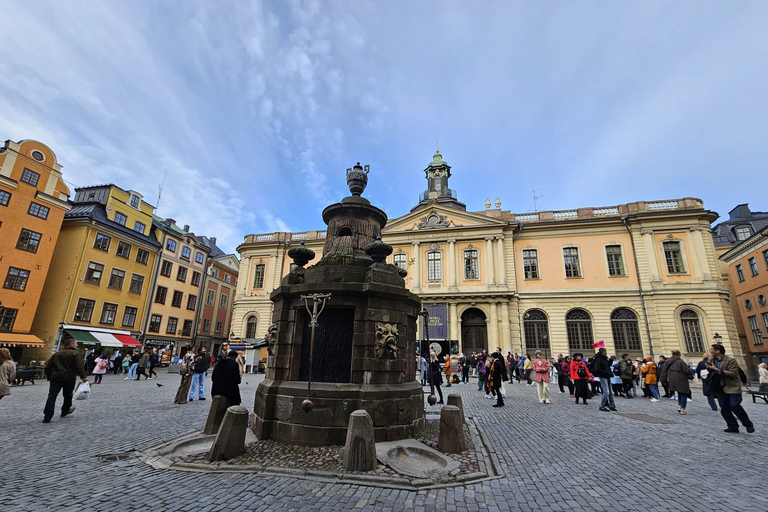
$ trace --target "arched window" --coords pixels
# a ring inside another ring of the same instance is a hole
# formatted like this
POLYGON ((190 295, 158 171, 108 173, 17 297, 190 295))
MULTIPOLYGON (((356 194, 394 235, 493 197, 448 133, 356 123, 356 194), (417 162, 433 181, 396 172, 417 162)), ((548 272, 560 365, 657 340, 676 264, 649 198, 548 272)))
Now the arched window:
POLYGON ((588 350, 592 349, 593 337, 591 322, 591 318, 585 310, 581 309, 573 309, 566 314, 566 323, 569 346, 570 350, 588 350))
POLYGON ((680 315, 681 322, 686 346, 686 351, 690 353, 700 353, 704 352, 704 344, 697 313, 691 310, 683 310, 680 315))
POLYGON ((257 324, 257 320, 255 316, 250 316, 247 321, 246 325, 245 338, 250 339, 255 338, 257 324))
POLYGON ((526 352, 541 350, 544 352, 544 357, 549 357, 548 323, 547 316, 543 311, 537 309, 533 309, 526 312, 523 317, 526 348, 526 352))
POLYGON ((260 263, 255 266, 254 271, 254 281, 253 288, 258 289, 263 288, 264 284, 265 274, 265 268, 266 268, 265 264, 260 263))
POLYGON ((337 235, 339 237, 351 237, 353 233, 352 232, 351 228, 347 226, 346 226, 339 228, 337 235))
POLYGON ((642 349, 639 332, 637 317, 631 310, 624 308, 620 308, 613 311, 611 315, 611 323, 615 347, 617 351, 624 350, 638 351, 642 349))

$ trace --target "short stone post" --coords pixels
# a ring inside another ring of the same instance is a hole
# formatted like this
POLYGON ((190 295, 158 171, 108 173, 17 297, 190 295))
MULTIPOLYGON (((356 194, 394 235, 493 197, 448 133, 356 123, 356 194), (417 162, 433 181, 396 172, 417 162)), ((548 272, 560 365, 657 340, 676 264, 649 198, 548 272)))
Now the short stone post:
POLYGON ((212 397, 212 401, 204 428, 203 433, 207 435, 212 435, 217 433, 229 405, 226 396, 217 395, 212 397))
POLYGON ((466 443, 464 438, 461 412, 457 406, 447 405, 441 409, 438 449, 443 452, 457 454, 466 450, 466 443))
POLYGON ((350 414, 348 429, 345 446, 343 460, 343 466, 348 471, 373 471, 376 467, 376 454, 373 422, 368 412, 362 409, 357 410, 350 414))
POLYGON ((458 394, 449 394, 447 398, 447 405, 450 405, 458 407, 461 413, 461 420, 463 424, 466 420, 464 414, 462 397, 458 394))
POLYGON ((213 462, 231 459, 241 454, 245 451, 245 442, 248 420, 248 409, 243 406, 231 406, 227 410, 212 446, 207 457, 207 462, 213 462))

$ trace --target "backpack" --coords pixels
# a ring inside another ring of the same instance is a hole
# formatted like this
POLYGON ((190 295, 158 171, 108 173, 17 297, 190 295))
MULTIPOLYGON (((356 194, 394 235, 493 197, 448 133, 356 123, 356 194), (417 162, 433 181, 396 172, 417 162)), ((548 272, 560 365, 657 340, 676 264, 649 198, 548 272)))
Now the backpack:
POLYGON ((748 378, 744 371, 742 370, 740 366, 739 367, 739 375, 741 383, 746 386, 749 383, 748 378))
POLYGON ((581 378, 586 378, 587 376, 587 371, 584 365, 580 364, 577 368, 577 376, 581 378))
POLYGON ((612 368, 612 372, 614 376, 619 376, 621 375, 620 362, 619 364, 613 365, 612 368))

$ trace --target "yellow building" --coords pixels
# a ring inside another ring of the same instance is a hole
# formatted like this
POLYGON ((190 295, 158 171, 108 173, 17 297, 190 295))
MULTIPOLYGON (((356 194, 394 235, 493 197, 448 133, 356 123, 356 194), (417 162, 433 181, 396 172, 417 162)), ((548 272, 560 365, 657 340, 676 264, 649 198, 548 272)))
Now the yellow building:
MULTIPOLYGON (((65 216, 32 329, 49 345, 73 337, 85 345, 100 345, 104 347, 139 347, 137 339, 141 334, 141 323, 144 316, 154 268, 160 247, 152 227, 153 206, 145 202, 138 192, 122 189, 114 185, 77 188, 72 208, 65 216)), ((39 356, 47 359, 49 352, 39 356)))
MULTIPOLYGON (((707 350, 716 331, 728 350, 741 357, 729 296, 721 276, 709 225, 718 215, 705 209, 701 200, 692 198, 519 214, 501 209, 501 200, 486 201, 484 211, 468 212, 448 183, 452 171, 439 152, 424 171, 428 186, 411 212, 389 221, 383 232, 384 240, 395 249, 389 261, 408 271, 407 286, 420 297, 430 313, 430 337, 455 354, 501 347, 505 352, 530 353, 539 348, 550 356, 576 352, 593 353, 592 343, 604 340, 609 353, 651 356, 668 355, 672 349, 680 349, 686 358, 695 359, 707 350)), ((269 294, 291 269, 287 251, 302 241, 316 253, 319 261, 326 231, 248 235, 238 249, 241 255, 240 277, 233 317, 233 332, 240 337, 256 320, 256 336, 263 337, 272 322, 269 294)), ((419 338, 425 337, 420 324, 419 338)))

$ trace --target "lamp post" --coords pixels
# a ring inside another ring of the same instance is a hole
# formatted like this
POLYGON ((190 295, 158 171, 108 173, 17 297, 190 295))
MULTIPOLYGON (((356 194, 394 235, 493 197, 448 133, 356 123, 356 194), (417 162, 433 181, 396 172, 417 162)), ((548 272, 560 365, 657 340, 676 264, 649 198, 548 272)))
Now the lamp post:
POLYGON ((717 344, 721 344, 722 338, 722 336, 717 332, 716 331, 713 338, 717 344))
POLYGON ((427 399, 428 405, 435 405, 437 401, 437 398, 434 393, 434 386, 432 374, 431 359, 431 351, 429 347, 429 314, 428 310, 424 309, 418 315, 424 317, 424 325, 427 354, 428 370, 428 377, 430 385, 430 394, 427 399))
POLYGON ((314 402, 310 399, 312 379, 313 353, 316 332, 316 328, 318 324, 318 318, 324 309, 326 302, 331 296, 331 294, 325 294, 315 293, 310 295, 303 295, 299 297, 304 301, 306 309, 310 316, 311 337, 310 338, 309 371, 307 393, 307 397, 302 403, 301 407, 307 413, 311 411, 314 406, 314 402), (313 306, 310 311, 309 300, 312 300, 313 306))

